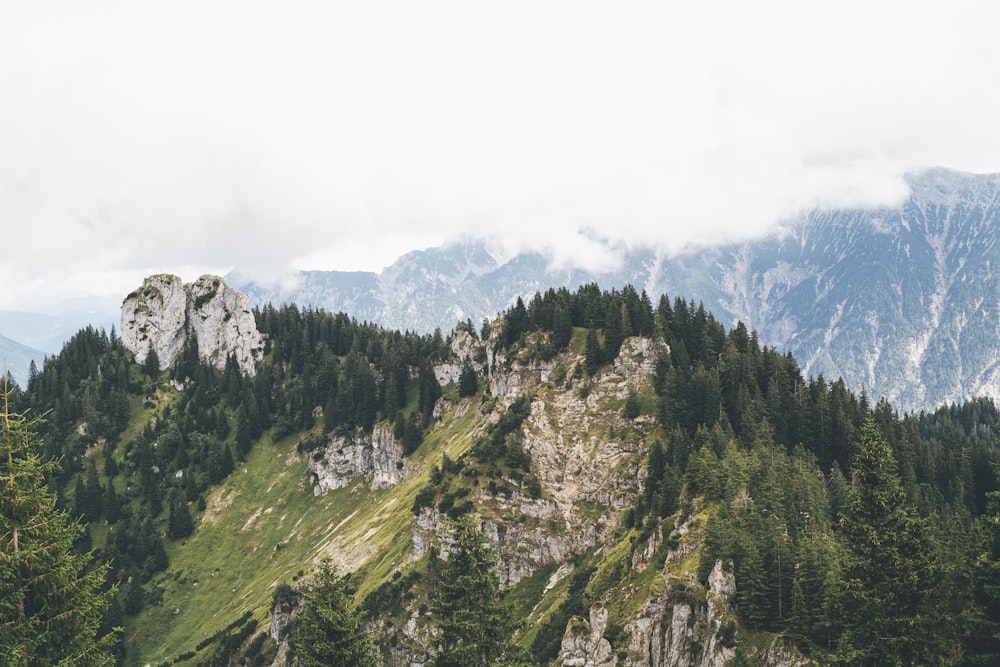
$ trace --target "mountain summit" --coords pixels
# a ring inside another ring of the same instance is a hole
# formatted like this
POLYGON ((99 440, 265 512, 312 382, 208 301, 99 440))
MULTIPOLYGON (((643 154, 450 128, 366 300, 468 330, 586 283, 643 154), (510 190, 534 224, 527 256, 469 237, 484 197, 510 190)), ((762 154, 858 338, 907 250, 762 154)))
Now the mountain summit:
POLYGON ((150 353, 155 353, 160 370, 166 369, 189 341, 196 341, 199 358, 223 370, 230 355, 245 375, 255 374, 256 362, 262 356, 263 342, 245 295, 231 288, 218 276, 205 275, 187 286, 178 276, 161 274, 146 278, 141 287, 127 296, 122 305, 122 343, 142 364, 150 353))
POLYGON ((235 280, 234 284, 256 303, 289 303, 347 312, 357 319, 415 331, 448 330, 457 320, 490 318, 517 299, 553 287, 596 282, 607 289, 631 284, 655 297, 665 293, 698 300, 730 326, 741 320, 767 344, 794 352, 808 374, 844 378, 848 385, 875 398, 886 397, 903 410, 919 410, 977 395, 1000 397, 1000 302, 1000 279, 996 274, 1000 213, 997 203, 1000 175, 978 175, 936 168, 906 176, 911 195, 897 208, 811 210, 784 224, 776 233, 759 240, 667 256, 650 246, 623 250, 620 268, 606 272, 555 268, 541 252, 525 252, 505 260, 490 253, 487 244, 470 240, 406 254, 381 272, 302 271, 291 288, 235 280))

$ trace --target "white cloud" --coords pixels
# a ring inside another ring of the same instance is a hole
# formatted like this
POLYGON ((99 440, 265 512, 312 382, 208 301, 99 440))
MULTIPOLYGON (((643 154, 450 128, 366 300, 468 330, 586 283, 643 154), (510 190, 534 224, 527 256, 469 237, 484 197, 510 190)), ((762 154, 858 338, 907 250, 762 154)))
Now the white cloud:
POLYGON ((0 307, 27 307, 86 289, 127 292, 149 271, 183 271, 184 278, 235 267, 278 276, 288 267, 378 270, 402 252, 464 233, 492 235, 511 247, 532 243, 555 250, 560 260, 604 261, 593 238, 657 241, 671 248, 759 234, 801 207, 888 203, 903 196, 901 173, 913 167, 938 164, 976 171, 999 171, 1000 60, 988 33, 1000 14, 991 3, 687 3, 506 3, 490 6, 461 2, 113 2, 78 3, 50 0, 0 8, 0 222, 9 249, 0 264, 0 307))

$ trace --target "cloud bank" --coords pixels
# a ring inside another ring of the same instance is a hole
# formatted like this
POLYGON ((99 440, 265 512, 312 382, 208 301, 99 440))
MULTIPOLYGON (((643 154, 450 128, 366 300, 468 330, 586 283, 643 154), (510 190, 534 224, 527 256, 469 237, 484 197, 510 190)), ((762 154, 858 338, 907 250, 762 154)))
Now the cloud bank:
POLYGON ((203 271, 243 270, 276 277, 289 268, 378 270, 400 254, 466 233, 492 236, 510 247, 548 247, 557 261, 603 261, 592 239, 658 243, 669 249, 758 235, 806 207, 890 204, 905 196, 904 171, 934 164, 972 171, 1000 171, 1000 58, 987 32, 1000 16, 992 3, 847 2, 821 7, 795 2, 632 3, 616 7, 595 3, 366 3, 183 1, 170 3, 41 1, 0 9, 0 220, 7 250, 0 262, 0 308, 37 308, 83 294, 123 295, 149 273, 172 270, 191 280, 203 271))

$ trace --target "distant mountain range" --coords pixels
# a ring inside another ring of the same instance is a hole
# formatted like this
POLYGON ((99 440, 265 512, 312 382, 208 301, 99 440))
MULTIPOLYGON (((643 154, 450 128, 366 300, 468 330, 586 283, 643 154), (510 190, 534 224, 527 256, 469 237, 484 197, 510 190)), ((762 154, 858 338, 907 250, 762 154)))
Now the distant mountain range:
POLYGON ((45 357, 45 353, 22 344, 5 336, 0 335, 0 372, 9 372, 20 387, 26 387, 31 362, 35 361, 36 365, 41 368, 45 357))
POLYGON ((700 301, 729 327, 739 320, 758 332, 764 344, 793 351, 807 374, 839 377, 874 400, 886 396, 898 409, 914 411, 978 395, 1000 397, 1000 248, 1000 175, 975 175, 936 168, 907 176, 911 196, 897 208, 810 211, 783 225, 779 232, 760 240, 669 256, 653 248, 618 249, 623 260, 616 271, 592 272, 580 269, 554 270, 545 255, 529 251, 507 259, 484 242, 466 241, 406 254, 381 272, 304 271, 291 286, 266 285, 233 273, 226 280, 249 295, 253 303, 290 303, 350 313, 353 317, 399 329, 448 331, 459 321, 493 317, 517 299, 554 286, 576 287, 594 281, 606 289, 631 284, 648 292, 655 302, 662 293, 700 301))
POLYGON ((109 332, 119 319, 118 312, 105 311, 103 302, 97 309, 69 309, 61 316, 19 311, 0 311, 0 360, 22 388, 26 386, 31 360, 41 369, 46 356, 58 353, 65 342, 81 329, 89 325, 109 332))

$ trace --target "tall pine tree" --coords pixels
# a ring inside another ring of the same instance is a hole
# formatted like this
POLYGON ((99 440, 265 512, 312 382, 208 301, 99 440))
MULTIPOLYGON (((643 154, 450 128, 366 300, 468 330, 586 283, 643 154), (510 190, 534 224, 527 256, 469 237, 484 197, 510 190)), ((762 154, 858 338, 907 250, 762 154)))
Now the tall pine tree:
POLYGON ((845 628, 838 651, 842 660, 857 665, 933 664, 937 655, 951 650, 935 641, 942 633, 942 610, 935 610, 931 594, 938 576, 935 560, 937 548, 925 523, 907 503, 892 450, 871 417, 865 422, 851 466, 853 486, 850 493, 849 510, 841 520, 848 556, 846 571, 845 628))
POLYGON ((316 584, 305 595, 305 604, 301 613, 296 617, 292 630, 292 647, 299 664, 303 667, 317 667, 331 665, 350 665, 356 667, 374 667, 378 664, 371 639, 361 626, 360 616, 352 609, 344 580, 339 577, 329 559, 325 559, 321 562, 316 584))
POLYGON ((500 586, 496 571, 496 561, 486 542, 485 537, 466 516, 455 522, 455 533, 447 561, 442 569, 438 596, 431 602, 435 622, 441 632, 438 639, 438 653, 433 663, 435 667, 488 667, 508 657, 513 648, 512 637, 517 627, 512 608, 500 586))
POLYGON ((3 411, 0 415, 0 551, 0 663, 7 665, 112 665, 114 660, 111 650, 116 641, 116 631, 100 636, 99 631, 104 613, 116 592, 103 586, 108 564, 90 568, 92 554, 72 554, 73 544, 84 528, 55 507, 55 497, 46 487, 45 478, 57 467, 53 461, 43 461, 37 454, 32 432, 38 421, 9 411, 8 392, 3 392, 3 411))

